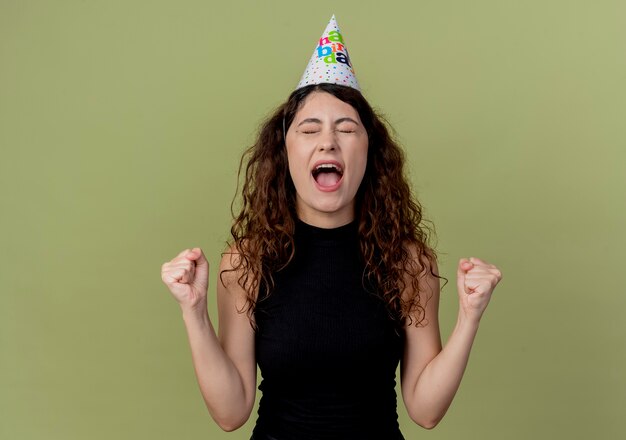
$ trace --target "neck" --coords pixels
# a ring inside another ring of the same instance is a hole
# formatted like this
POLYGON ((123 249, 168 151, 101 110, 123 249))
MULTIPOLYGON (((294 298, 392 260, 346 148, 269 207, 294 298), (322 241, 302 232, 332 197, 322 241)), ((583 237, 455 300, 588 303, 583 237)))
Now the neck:
POLYGON ((354 201, 334 211, 322 211, 314 208, 302 202, 299 197, 296 197, 296 212, 300 220, 307 224, 321 228, 327 229, 336 228, 346 225, 354 221, 355 217, 354 211, 355 209, 354 201))
POLYGON ((298 218, 305 223, 316 227, 328 229, 340 227, 350 223, 355 219, 354 213, 351 211, 336 213, 338 212, 331 213, 319 212, 311 213, 306 210, 298 210, 298 218))

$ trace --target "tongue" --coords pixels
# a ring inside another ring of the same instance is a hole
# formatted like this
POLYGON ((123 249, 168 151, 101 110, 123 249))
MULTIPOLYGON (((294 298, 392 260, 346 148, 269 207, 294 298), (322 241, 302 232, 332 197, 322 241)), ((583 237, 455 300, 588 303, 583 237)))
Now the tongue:
POLYGON ((340 180, 340 176, 338 173, 332 172, 323 172, 318 175, 316 180, 320 186, 325 187, 329 187, 333 186, 340 180))

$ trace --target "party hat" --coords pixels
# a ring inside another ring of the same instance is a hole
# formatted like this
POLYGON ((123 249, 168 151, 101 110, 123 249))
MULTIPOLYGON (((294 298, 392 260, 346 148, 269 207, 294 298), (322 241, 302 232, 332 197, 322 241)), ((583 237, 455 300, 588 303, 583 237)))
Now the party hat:
POLYGON ((334 15, 333 15, 314 50, 309 62, 296 89, 312 84, 327 83, 337 84, 351 87, 360 90, 344 39, 340 32, 334 15))

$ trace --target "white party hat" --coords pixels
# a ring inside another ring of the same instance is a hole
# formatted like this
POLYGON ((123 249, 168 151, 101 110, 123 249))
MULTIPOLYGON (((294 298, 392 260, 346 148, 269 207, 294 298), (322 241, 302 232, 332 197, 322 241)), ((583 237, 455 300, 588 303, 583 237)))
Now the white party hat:
POLYGON ((360 90, 344 39, 340 32, 334 14, 330 20, 316 46, 308 64, 296 89, 312 84, 327 83, 337 84, 351 87, 360 90))

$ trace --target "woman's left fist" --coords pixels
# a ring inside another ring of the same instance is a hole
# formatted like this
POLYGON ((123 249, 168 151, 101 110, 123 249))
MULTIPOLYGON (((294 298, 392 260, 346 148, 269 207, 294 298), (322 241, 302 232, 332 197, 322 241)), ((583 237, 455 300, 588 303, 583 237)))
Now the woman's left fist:
POLYGON ((493 291, 498 283, 502 278, 502 274, 496 266, 488 263, 472 256, 470 259, 463 258, 459 260, 457 271, 457 286, 461 311, 469 318, 478 321, 481 317, 489 302, 493 291))

